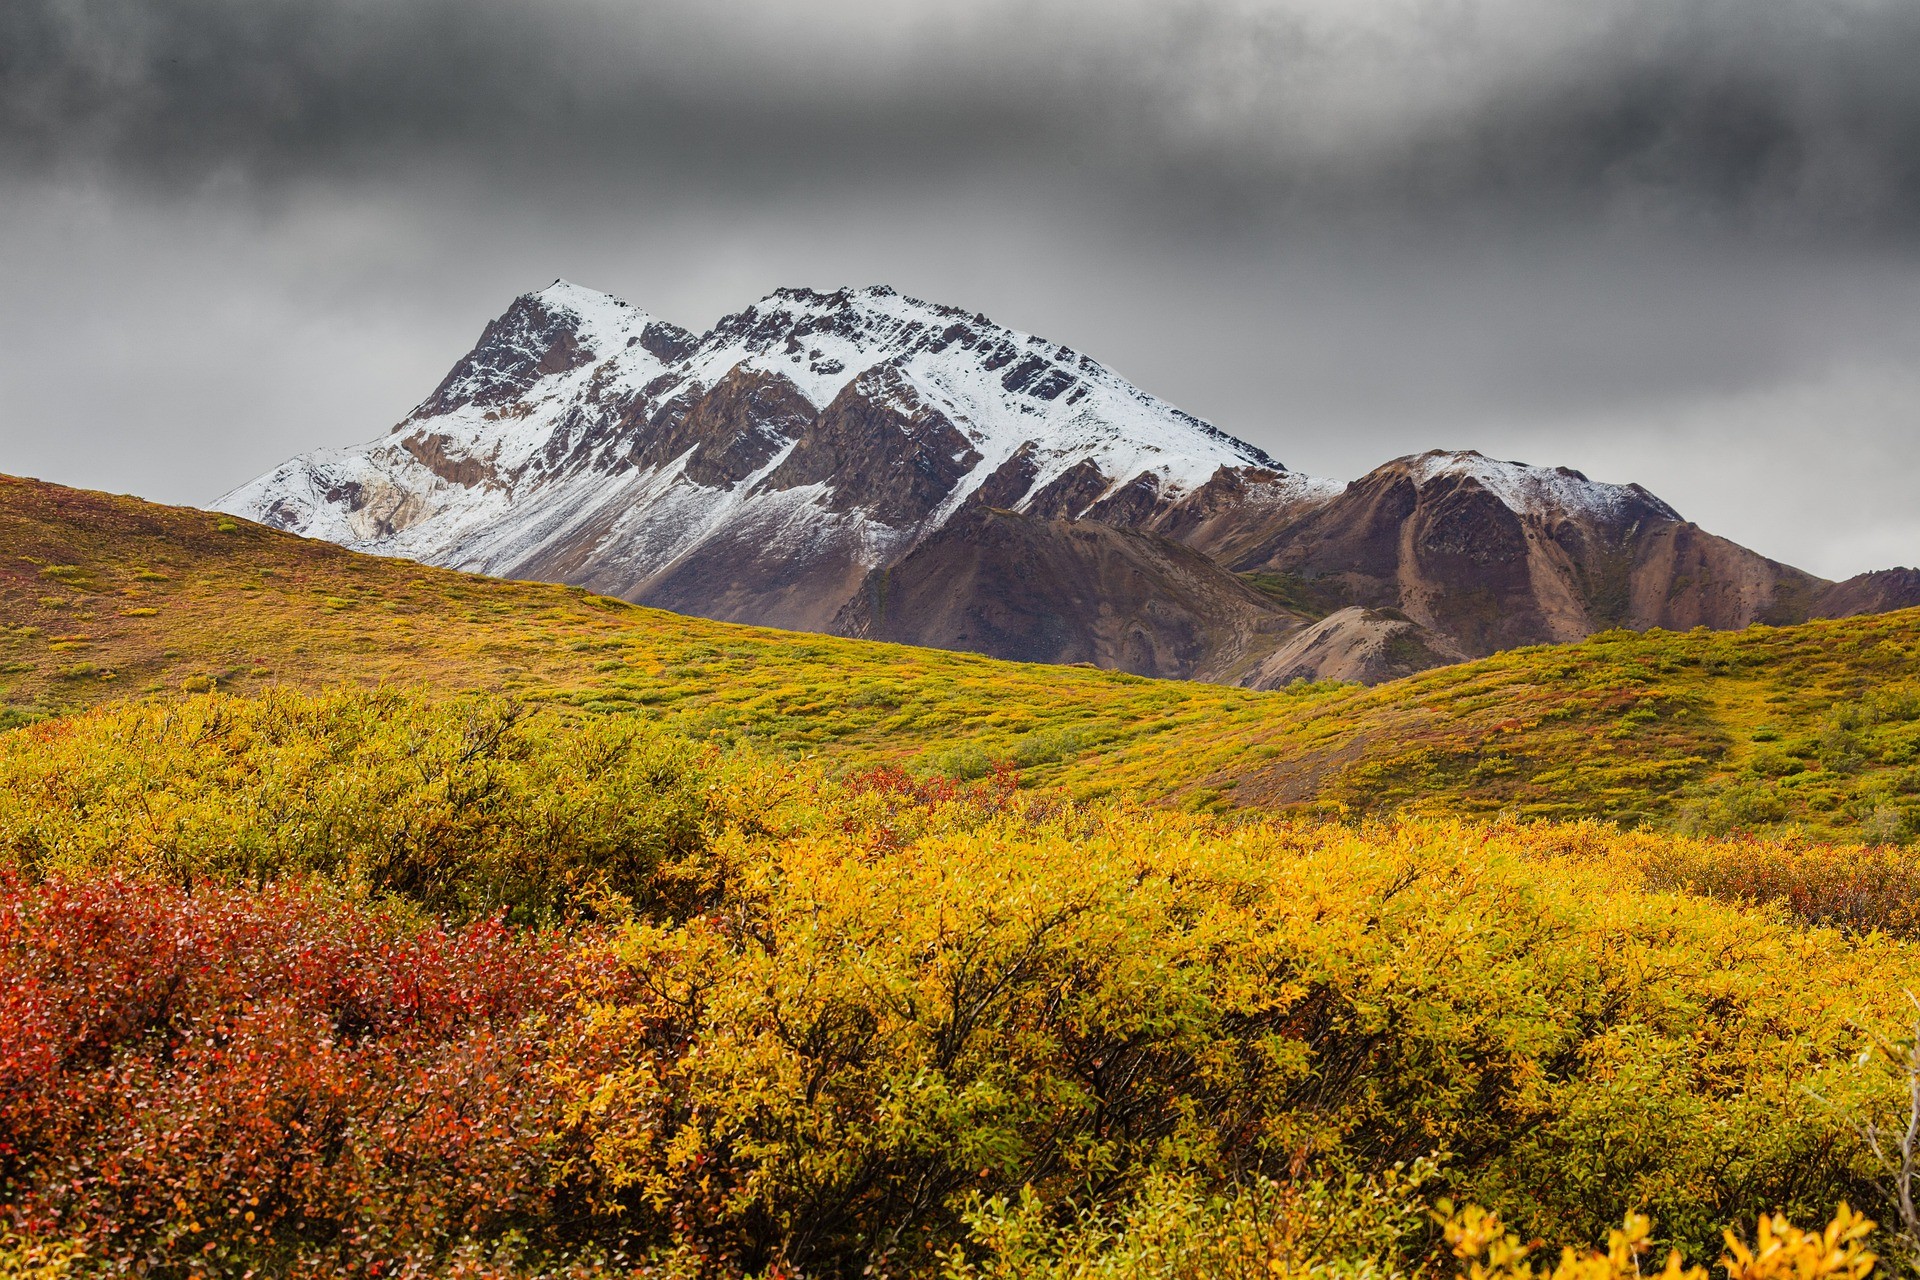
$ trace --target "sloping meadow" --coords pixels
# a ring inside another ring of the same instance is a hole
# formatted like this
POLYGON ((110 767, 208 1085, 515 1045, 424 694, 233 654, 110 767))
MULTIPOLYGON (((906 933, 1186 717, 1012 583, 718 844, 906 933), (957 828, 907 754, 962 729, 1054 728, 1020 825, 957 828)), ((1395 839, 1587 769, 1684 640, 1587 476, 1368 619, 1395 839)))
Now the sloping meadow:
POLYGON ((1288 1267, 1411 1274, 1452 1267, 1427 1208, 1442 1196, 1495 1208, 1520 1232, 1555 1245, 1593 1242, 1637 1209, 1692 1260, 1712 1261, 1722 1226, 1771 1210, 1823 1223, 1843 1199, 1878 1216, 1888 1209, 1857 1125, 1903 1119, 1916 877, 1898 849, 1862 863, 1818 846, 1629 835, 1603 825, 1243 821, 1073 801, 992 779, 968 785, 886 769, 846 775, 666 734, 633 718, 570 718, 489 700, 288 693, 103 709, 0 736, 0 1156, 8 1266, 156 1274, 522 1274, 638 1270, 661 1275, 1219 1274, 1141 1263, 1140 1240, 1253 1238, 1288 1267))

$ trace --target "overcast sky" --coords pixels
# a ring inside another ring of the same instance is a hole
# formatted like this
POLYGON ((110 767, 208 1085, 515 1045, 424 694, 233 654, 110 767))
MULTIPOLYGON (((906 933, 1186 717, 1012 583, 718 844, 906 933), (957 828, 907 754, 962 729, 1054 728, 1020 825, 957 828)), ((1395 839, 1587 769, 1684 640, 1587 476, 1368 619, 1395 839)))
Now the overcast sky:
POLYGON ((1645 484, 1704 526, 1829 577, 1920 560, 1920 10, 1913 0, 292 0, 8 0, 0 6, 0 470, 199 504, 301 450, 377 437, 419 400, 512 297, 563 275, 697 330, 779 286, 887 283, 1072 345, 1299 469, 1346 479, 1407 451, 1461 447, 1645 484))

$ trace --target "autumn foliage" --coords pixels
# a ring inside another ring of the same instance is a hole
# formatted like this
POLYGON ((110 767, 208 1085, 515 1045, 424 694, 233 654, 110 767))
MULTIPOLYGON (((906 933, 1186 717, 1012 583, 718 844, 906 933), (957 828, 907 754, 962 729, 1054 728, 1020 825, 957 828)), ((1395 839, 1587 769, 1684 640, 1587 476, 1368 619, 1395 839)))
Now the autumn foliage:
POLYGON ((0 1171, 15 1231, 73 1241, 113 1268, 169 1272, 261 1262, 358 1264, 438 1256, 465 1238, 553 1228, 558 1203, 569 1194, 565 1099, 544 1068, 547 1038, 591 952, 513 933, 490 921, 455 929, 423 925, 320 889, 182 889, 115 878, 29 882, 7 874, 0 888, 0 1171))
POLYGON ((644 894, 658 865, 699 849, 721 823, 751 819, 726 805, 752 806, 760 789, 713 752, 631 720, 570 723, 497 697, 431 701, 383 692, 314 697, 282 691, 263 699, 205 698, 185 704, 124 708, 79 722, 56 722, 19 729, 0 756, 0 860, 30 872, 131 874, 188 887, 206 880, 254 883, 309 876, 405 899, 431 912, 472 920, 503 912, 516 924, 550 923, 579 913, 604 896, 644 894))
POLYGON ((1599 1280, 1588 1245, 1645 1213, 1662 1233, 1631 1236, 1625 1257, 1711 1263, 1727 1223, 1769 1219, 1761 1254, 1846 1202, 1888 1219, 1882 1172, 1855 1126, 1904 1118, 1906 991, 1920 987, 1900 865, 1889 853, 1870 894, 1850 891, 1842 851, 1619 831, 1597 823, 1235 821, 1033 792, 1005 769, 969 781, 892 766, 850 774, 674 738, 642 724, 524 713, 501 701, 284 694, 109 711, 0 738, 0 1275, 588 1275, 851 1277, 1443 1276, 1473 1264, 1428 1212, 1441 1195, 1472 1206, 1508 1264, 1564 1245, 1599 1280))

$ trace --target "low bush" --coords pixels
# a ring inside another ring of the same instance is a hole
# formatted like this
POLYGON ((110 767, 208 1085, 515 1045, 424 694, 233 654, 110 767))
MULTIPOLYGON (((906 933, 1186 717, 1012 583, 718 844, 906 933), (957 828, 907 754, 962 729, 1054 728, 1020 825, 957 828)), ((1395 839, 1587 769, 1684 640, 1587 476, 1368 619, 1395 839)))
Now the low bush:
POLYGON ((1896 846, 1831 846, 1799 840, 1744 837, 1718 840, 1644 839, 1624 841, 1609 854, 1638 867, 1648 887, 1706 895, 1725 901, 1757 905, 1778 905, 1808 923, 1862 932, 1878 930, 1909 938, 1920 936, 1920 851, 1896 846))
POLYGON ((112 878, 30 884, 10 873, 0 879, 0 1180, 11 1229, 115 1272, 172 1275, 322 1267, 369 1275, 407 1260, 419 1265, 510 1234, 552 1248, 588 1233, 567 1210, 582 1153, 568 1137, 564 1097, 545 1068, 546 1048, 594 951, 510 932, 490 921, 451 930, 413 925, 401 914, 323 890, 278 888, 257 892, 203 886, 192 892, 112 878))
POLYGON ((1893 1027, 1916 959, 1890 937, 1808 931, 1783 914, 1644 890, 1641 867, 1591 860, 1581 846, 1607 829, 1412 823, 1380 828, 1244 825, 1121 810, 1033 812, 1012 806, 934 823, 904 845, 853 822, 773 842, 726 838, 708 855, 707 892, 682 919, 630 925, 619 952, 636 998, 600 1002, 589 1039, 616 1068, 577 1077, 579 1105, 602 1181, 627 1213, 657 1222, 661 1242, 718 1265, 819 1275, 915 1274, 967 1240, 969 1206, 1033 1193, 1057 1222, 1122 1215, 1157 1178, 1194 1178, 1198 1187, 1370 1179, 1428 1155, 1445 1155, 1444 1184, 1552 1242, 1593 1240, 1630 1208, 1652 1209, 1689 1256, 1705 1256, 1725 1222, 1782 1205, 1804 1221, 1877 1195, 1850 1122, 1899 1097, 1861 1027, 1893 1027))
POLYGON ((1029 1188, 1016 1198, 996 1197, 967 1214, 968 1240, 942 1257, 943 1280, 1246 1280, 1294 1277, 1398 1278, 1427 1268, 1426 1245, 1436 1235, 1424 1189, 1434 1172, 1428 1161, 1372 1178, 1284 1184, 1260 1177, 1234 1190, 1212 1189, 1190 1177, 1152 1176, 1130 1200, 1111 1213, 1085 1210, 1064 1217, 1029 1188))
MULTIPOLYGON (((695 852, 727 821, 748 821, 765 801, 741 796, 735 784, 747 777, 712 748, 696 746, 629 718, 570 723, 552 712, 525 714, 504 699, 468 698, 436 702, 391 692, 308 695, 282 691, 257 700, 219 695, 178 704, 119 708, 23 729, 0 752, 0 861, 32 874, 108 870, 190 886, 206 878, 257 883, 309 874, 404 897, 430 912, 477 919, 505 908, 516 922, 552 921, 604 895, 643 893, 657 864, 695 852)), ((779 779, 765 769, 755 776, 776 787, 779 779)))

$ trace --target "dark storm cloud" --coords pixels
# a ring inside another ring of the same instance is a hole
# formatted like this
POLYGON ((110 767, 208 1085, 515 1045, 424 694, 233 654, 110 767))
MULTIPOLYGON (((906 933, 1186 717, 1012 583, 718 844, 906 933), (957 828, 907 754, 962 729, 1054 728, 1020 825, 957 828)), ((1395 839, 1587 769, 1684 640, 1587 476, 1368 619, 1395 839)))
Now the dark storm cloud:
POLYGON ((715 182, 746 171, 763 176, 866 157, 900 159, 906 145, 938 138, 941 151, 981 154, 1020 144, 1049 113, 1029 95, 1047 91, 1042 78, 1016 75, 998 87, 962 79, 969 73, 938 54, 939 41, 893 50, 871 48, 879 31, 851 23, 844 43, 811 23, 796 29, 785 5, 673 5, 561 0, 19 0, 0 17, 0 129, 14 164, 46 171, 80 165, 174 186, 238 177, 265 184, 312 176, 391 175, 416 167, 577 176, 601 186, 673 176, 700 178, 685 166, 704 158, 715 182))
POLYGON ((0 137, 15 171, 84 167, 176 186, 238 178, 259 185, 319 175, 412 173, 578 180, 596 192, 661 183, 802 187, 847 180, 996 168, 1163 198, 1156 205, 1255 228, 1289 212, 1472 213, 1488 209, 1644 223, 1910 233, 1920 218, 1920 5, 1862 0, 1598 0, 1579 6, 1488 0, 1358 4, 1333 0, 1162 3, 1104 0, 934 5, 772 0, 630 3, 598 0, 15 0, 0 10, 0 137))

